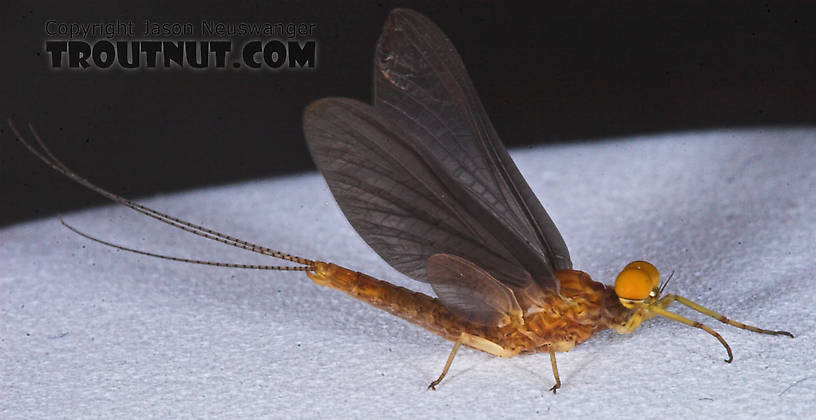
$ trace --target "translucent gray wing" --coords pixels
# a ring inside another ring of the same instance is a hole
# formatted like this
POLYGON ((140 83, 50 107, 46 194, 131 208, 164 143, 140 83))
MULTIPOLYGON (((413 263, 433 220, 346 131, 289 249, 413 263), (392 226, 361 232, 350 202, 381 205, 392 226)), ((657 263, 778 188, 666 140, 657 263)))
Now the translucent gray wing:
POLYGON ((436 295, 448 310, 458 316, 480 325, 501 327, 522 318, 523 313, 513 291, 474 263, 454 255, 446 254, 434 254, 427 260, 427 270, 429 281, 436 295))
POLYGON ((483 222, 507 232, 492 232, 509 247, 539 285, 552 288, 556 283, 552 271, 572 267, 567 247, 556 227, 512 161, 487 116, 458 54, 452 44, 436 25, 423 16, 410 10, 398 9, 389 15, 378 43, 375 58, 375 107, 414 135, 445 169, 468 193, 485 203, 488 214, 484 220, 493 219, 494 223, 483 222))
POLYGON ((360 235, 380 256, 396 269, 415 279, 427 282, 426 264, 429 257, 439 253, 455 254, 471 261, 478 261, 480 266, 508 285, 523 286, 530 284, 531 277, 508 248, 487 229, 478 214, 483 211, 480 203, 461 199, 451 188, 451 180, 420 142, 372 106, 351 99, 329 98, 314 102, 304 112, 304 132, 312 155, 345 216, 360 235))

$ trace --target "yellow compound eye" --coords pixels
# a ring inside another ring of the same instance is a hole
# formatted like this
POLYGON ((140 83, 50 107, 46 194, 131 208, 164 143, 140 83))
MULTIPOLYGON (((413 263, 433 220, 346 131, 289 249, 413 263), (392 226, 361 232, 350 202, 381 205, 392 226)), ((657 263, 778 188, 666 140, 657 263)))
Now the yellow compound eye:
POLYGON ((627 265, 616 278, 614 289, 616 294, 621 298, 632 300, 643 300, 647 298, 652 291, 659 283, 659 273, 653 265, 644 261, 636 261, 627 265))
POLYGON ((660 282, 660 276, 659 272, 655 266, 650 263, 646 261, 633 261, 626 265, 625 270, 634 268, 645 272, 649 276, 651 283, 652 288, 657 287, 660 282))

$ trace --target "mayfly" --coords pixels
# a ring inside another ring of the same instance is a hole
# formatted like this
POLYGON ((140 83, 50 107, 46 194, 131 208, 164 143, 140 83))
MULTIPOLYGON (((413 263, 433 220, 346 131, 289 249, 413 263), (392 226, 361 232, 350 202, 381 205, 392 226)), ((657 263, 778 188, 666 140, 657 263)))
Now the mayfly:
POLYGON ((308 147, 344 215, 369 246, 395 269, 416 280, 429 283, 438 297, 431 297, 331 263, 299 257, 248 242, 172 217, 104 190, 73 172, 48 150, 33 127, 28 126, 39 148, 35 147, 8 121, 17 138, 46 164, 84 186, 134 210, 178 228, 222 243, 298 264, 291 266, 262 266, 202 261, 150 253, 103 241, 66 226, 89 239, 127 251, 170 260, 239 268, 304 271, 318 285, 334 288, 423 327, 455 343, 440 374, 428 387, 433 389, 444 379, 461 344, 502 358, 536 352, 548 352, 555 381, 553 393, 561 386, 554 353, 568 351, 598 331, 610 328, 620 333, 631 333, 643 322, 658 315, 706 331, 724 345, 730 363, 734 357, 728 343, 710 327, 666 310, 675 301, 724 323, 759 333, 794 337, 790 332, 766 330, 736 322, 681 296, 662 293, 669 280, 661 282, 657 268, 645 261, 628 263, 617 277, 613 288, 592 280, 588 274, 573 269, 567 246, 554 224, 514 164, 490 122, 455 47, 433 22, 416 12, 399 8, 389 14, 375 52, 373 105, 339 97, 319 100, 306 107, 303 124, 308 147))

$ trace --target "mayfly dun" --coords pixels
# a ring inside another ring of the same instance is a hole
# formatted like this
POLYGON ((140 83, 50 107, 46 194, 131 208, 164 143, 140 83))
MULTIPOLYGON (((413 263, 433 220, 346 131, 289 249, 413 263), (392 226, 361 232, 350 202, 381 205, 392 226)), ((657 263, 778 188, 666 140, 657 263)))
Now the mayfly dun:
POLYGON ((643 322, 658 315, 705 331, 724 345, 729 363, 734 358, 727 342, 710 327, 666 310, 674 301, 729 325, 759 333, 794 337, 790 332, 766 330, 736 322, 678 295, 662 293, 669 280, 661 281, 657 268, 645 260, 626 264, 612 287, 593 281, 588 274, 573 269, 567 246, 554 224, 514 164, 490 122, 455 47, 434 23, 414 11, 399 9, 389 14, 375 52, 373 106, 352 99, 328 98, 314 102, 304 110, 304 133, 313 157, 343 213, 369 246, 395 269, 416 280, 430 284, 437 297, 427 296, 331 263, 299 257, 248 242, 175 218, 104 190, 73 172, 49 151, 33 127, 29 127, 37 148, 9 121, 14 134, 38 158, 67 177, 116 202, 174 227, 229 245, 294 263, 290 266, 261 266, 193 260, 141 251, 94 238, 66 225, 82 236, 119 249, 169 260, 238 268, 303 271, 318 285, 334 288, 423 327, 455 343, 440 374, 428 387, 434 389, 444 379, 461 344, 502 358, 536 352, 548 352, 555 381, 553 393, 561 386, 554 353, 568 351, 598 331, 611 328, 620 333, 631 333, 643 322))

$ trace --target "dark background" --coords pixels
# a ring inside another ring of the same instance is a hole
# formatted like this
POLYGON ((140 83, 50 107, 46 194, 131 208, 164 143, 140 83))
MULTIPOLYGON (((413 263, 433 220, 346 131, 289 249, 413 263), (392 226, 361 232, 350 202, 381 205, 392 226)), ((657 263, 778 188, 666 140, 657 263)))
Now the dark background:
MULTIPOLYGON (((301 133, 301 111, 308 102, 330 95, 370 100, 373 49, 387 12, 394 7, 412 7, 433 19, 455 44, 499 133, 509 146, 580 141, 655 132, 724 127, 815 124, 816 23, 813 2, 646 3, 634 2, 614 6, 603 2, 514 3, 414 1, 398 2, 261 2, 212 4, 207 2, 83 2, 46 1, 0 5, 3 49, 0 75, 0 117, 12 117, 21 126, 33 122, 62 161, 104 187, 130 197, 314 169, 301 133), (199 24, 202 19, 236 22, 304 22, 317 23, 318 67, 313 71, 124 70, 51 71, 43 48, 45 20, 88 23, 118 19, 135 21, 139 30, 144 19, 199 24)), ((53 173, 28 154, 3 123, 0 133, 0 226, 105 201, 53 173)))

